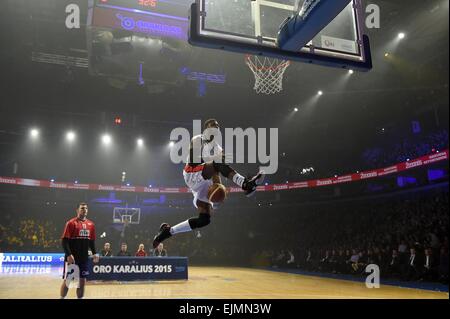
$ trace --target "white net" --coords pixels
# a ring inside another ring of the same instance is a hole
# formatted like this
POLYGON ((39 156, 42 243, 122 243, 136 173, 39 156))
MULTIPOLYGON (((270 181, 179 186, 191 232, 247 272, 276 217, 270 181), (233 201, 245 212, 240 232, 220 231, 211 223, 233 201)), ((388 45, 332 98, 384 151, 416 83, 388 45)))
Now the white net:
POLYGON ((290 63, 289 61, 280 59, 248 55, 247 55, 246 59, 246 63, 253 73, 255 77, 255 81, 254 90, 259 94, 265 94, 269 95, 278 93, 283 90, 283 77, 286 70, 290 63))

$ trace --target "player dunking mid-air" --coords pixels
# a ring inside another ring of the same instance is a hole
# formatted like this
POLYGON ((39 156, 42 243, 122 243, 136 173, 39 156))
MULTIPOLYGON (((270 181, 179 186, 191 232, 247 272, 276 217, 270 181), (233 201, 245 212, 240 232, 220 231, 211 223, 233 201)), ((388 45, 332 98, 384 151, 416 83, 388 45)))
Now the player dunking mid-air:
MULTIPOLYGON (((228 165, 224 163, 225 156, 221 147, 211 136, 200 135, 193 138, 190 145, 190 155, 187 163, 184 169, 183 173, 186 184, 190 189, 194 196, 194 205, 197 209, 199 214, 198 217, 192 218, 176 225, 171 227, 168 223, 163 223, 160 227, 159 233, 154 237, 153 246, 155 248, 162 242, 175 234, 187 232, 209 225, 213 204, 208 197, 208 193, 209 187, 216 183, 221 184, 220 175, 230 179, 244 191, 247 197, 252 196, 256 191, 258 185, 262 184, 264 177, 264 173, 260 172, 250 179, 246 178, 238 173, 228 165), (198 152, 194 151, 194 148, 200 148, 198 152)), ((214 119, 209 119, 204 124, 204 130, 219 130, 219 123, 214 119)))

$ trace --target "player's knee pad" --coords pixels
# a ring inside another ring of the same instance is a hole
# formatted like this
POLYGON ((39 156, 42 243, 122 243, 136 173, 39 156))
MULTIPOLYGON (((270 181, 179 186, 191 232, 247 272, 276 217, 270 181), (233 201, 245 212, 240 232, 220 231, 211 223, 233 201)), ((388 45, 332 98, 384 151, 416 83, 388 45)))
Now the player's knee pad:
POLYGON ((214 162, 213 164, 216 171, 216 172, 220 172, 223 176, 227 178, 234 170, 228 165, 223 163, 218 163, 214 162))
POLYGON ((197 218, 193 218, 189 219, 189 224, 191 228, 191 229, 195 229, 204 227, 210 224, 210 215, 208 214, 199 214, 199 217, 197 218))

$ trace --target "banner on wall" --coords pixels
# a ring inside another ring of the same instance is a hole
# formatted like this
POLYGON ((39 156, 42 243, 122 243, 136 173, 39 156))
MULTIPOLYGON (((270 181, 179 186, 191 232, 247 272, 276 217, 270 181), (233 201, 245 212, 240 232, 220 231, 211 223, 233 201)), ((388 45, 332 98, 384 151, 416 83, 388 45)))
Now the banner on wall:
MULTIPOLYGON (((348 174, 340 176, 313 180, 280 184, 267 185, 258 187, 258 191, 279 191, 304 188, 311 188, 329 186, 353 182, 381 177, 424 166, 443 161, 449 160, 449 149, 442 152, 435 153, 412 160, 394 165, 384 168, 357 173, 348 174)), ((189 188, 165 187, 158 188, 139 186, 132 186, 97 184, 85 184, 58 182, 10 177, 0 177, 0 184, 5 184, 27 186, 32 187, 51 188, 71 190, 108 191, 120 192, 143 193, 178 194, 190 193, 189 188)), ((228 189, 230 193, 243 192, 239 187, 231 187, 228 189)))
POLYGON ((89 275, 87 279, 93 281, 126 281, 167 280, 188 280, 188 259, 185 257, 109 257, 100 259, 99 263, 94 264, 90 259, 89 266, 89 275))
POLYGON ((34 264, 58 266, 62 266, 64 262, 64 254, 50 253, 0 253, 0 265, 11 264, 34 264))

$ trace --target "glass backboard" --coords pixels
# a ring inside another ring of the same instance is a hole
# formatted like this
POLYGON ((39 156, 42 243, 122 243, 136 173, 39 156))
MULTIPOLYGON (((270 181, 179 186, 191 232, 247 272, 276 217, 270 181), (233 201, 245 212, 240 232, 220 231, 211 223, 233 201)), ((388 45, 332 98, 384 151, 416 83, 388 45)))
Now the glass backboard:
MULTIPOLYGON (((271 57, 282 59, 364 71, 370 70, 372 66, 369 41, 362 31, 362 5, 360 0, 348 1, 348 5, 344 4, 344 9, 330 21, 326 20, 326 26, 317 33, 306 45, 295 50, 282 50, 277 41, 281 25, 301 7, 306 0, 278 0, 274 1, 256 0, 198 0, 191 6, 189 41, 192 45, 256 55, 271 57)), ((313 24, 316 19, 307 22, 313 24)), ((324 2, 334 0, 320 0, 324 2)))
POLYGON ((140 216, 141 212, 140 208, 118 207, 114 207, 113 214, 113 223, 118 224, 139 224, 140 222, 140 216))

